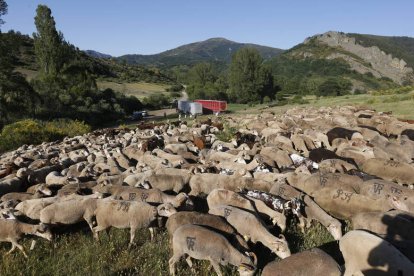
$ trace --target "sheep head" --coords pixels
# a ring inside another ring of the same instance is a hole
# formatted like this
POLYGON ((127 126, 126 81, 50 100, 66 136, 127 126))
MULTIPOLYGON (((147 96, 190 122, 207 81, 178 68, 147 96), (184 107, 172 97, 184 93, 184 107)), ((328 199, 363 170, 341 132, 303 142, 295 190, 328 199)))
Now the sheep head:
POLYGON ((44 224, 41 223, 36 227, 36 231, 32 234, 41 237, 49 241, 52 241, 53 236, 48 226, 44 224))
POLYGON ((248 264, 242 263, 243 264, 239 265, 238 270, 240 276, 253 276, 255 274, 256 268, 253 266, 248 264))
POLYGON ((172 215, 177 212, 173 205, 170 203, 166 203, 159 205, 157 208, 157 212, 159 216, 163 216, 168 217, 172 215))
POLYGON ((278 239, 275 236, 275 240, 271 242, 271 251, 275 253, 276 255, 282 259, 289 257, 291 254, 288 244, 284 236, 281 234, 278 239))

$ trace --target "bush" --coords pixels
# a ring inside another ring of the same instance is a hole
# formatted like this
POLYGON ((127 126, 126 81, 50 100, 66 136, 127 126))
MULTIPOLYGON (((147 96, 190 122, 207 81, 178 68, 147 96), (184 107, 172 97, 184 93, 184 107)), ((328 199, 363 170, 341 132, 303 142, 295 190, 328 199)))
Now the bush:
POLYGON ((176 84, 174 85, 173 85, 166 89, 169 92, 180 92, 185 88, 180 84, 176 84))
POLYGON ((162 109, 162 108, 171 106, 171 100, 169 96, 164 96, 166 95, 160 93, 158 94, 153 94, 148 97, 145 97, 143 100, 143 104, 149 109, 162 109))
POLYGON ((303 97, 299 95, 295 95, 290 101, 289 99, 289 103, 292 104, 308 104, 309 102, 309 101, 302 98, 303 97))
POLYGON ((322 96, 339 96, 344 95, 349 93, 352 86, 352 84, 349 80, 337 78, 329 78, 329 79, 322 83, 319 87, 317 93, 317 95, 322 96))
POLYGON ((28 119, 20 121, 5 126, 0 135, 0 152, 14 149, 25 144, 39 144, 43 142, 48 142, 62 139, 67 136, 74 136, 83 134, 91 131, 91 127, 82 122, 70 120, 58 120, 47 122, 37 120, 28 119))

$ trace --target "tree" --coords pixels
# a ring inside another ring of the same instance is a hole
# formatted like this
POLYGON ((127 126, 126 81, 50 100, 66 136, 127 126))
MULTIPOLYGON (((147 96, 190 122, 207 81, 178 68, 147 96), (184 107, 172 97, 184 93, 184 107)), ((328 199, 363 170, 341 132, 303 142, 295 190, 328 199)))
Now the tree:
POLYGON ((240 103, 246 103, 259 100, 261 87, 260 78, 260 70, 263 60, 258 51, 252 48, 242 48, 233 55, 230 67, 229 78, 229 96, 230 100, 240 103))
MULTIPOLYGON (((0 0, 0 28, 3 23, 4 25, 4 22, 1 17, 5 15, 6 13, 7 15, 8 10, 8 6, 6 2, 4 1, 6 0, 0 0)), ((0 31, 1 33, 1 28, 0 31)))
POLYGON ((278 87, 274 84, 274 79, 271 67, 263 63, 263 60, 258 50, 251 48, 242 48, 233 55, 229 74, 229 96, 230 100, 240 103, 245 103, 259 101, 263 103, 264 98, 267 97, 274 101, 278 87))
POLYGON ((55 75, 59 73, 65 63, 69 59, 70 53, 70 46, 64 41, 63 34, 57 31, 55 25, 55 21, 51 13, 51 11, 46 5, 39 5, 36 11, 35 24, 38 32, 33 34, 36 58, 41 72, 45 75, 55 75))
POLYGON ((339 96, 343 95, 348 94, 352 86, 352 84, 349 80, 340 78, 330 78, 325 81, 319 86, 317 95, 320 96, 339 96))
POLYGON ((190 71, 190 79, 192 84, 201 85, 199 86, 204 86, 209 82, 214 83, 214 82, 217 78, 212 66, 210 63, 203 62, 195 65, 190 71))
POLYGON ((260 103, 263 103, 264 98, 267 97, 272 100, 274 100, 276 95, 277 89, 274 84, 274 80, 270 66, 262 65, 259 72, 259 91, 258 91, 260 98, 260 103))

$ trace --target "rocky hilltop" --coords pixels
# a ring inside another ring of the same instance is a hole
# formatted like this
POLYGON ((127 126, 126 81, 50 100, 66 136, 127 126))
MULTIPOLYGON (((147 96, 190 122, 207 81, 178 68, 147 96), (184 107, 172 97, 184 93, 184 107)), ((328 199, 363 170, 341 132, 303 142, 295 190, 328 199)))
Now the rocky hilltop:
MULTIPOLYGON (((391 79, 397 83, 402 84, 406 81, 414 80, 413 68, 407 66, 407 62, 384 52, 378 46, 365 47, 357 43, 355 38, 339 32, 330 31, 323 34, 317 35, 307 39, 304 42, 305 45, 311 43, 317 42, 328 46, 335 49, 339 49, 339 51, 333 51, 324 57, 327 59, 335 59, 342 58, 348 63, 349 63, 352 69, 362 74, 371 73, 377 78, 386 77, 391 79)), ((302 54, 306 57, 314 55, 310 52, 303 52, 302 54)))

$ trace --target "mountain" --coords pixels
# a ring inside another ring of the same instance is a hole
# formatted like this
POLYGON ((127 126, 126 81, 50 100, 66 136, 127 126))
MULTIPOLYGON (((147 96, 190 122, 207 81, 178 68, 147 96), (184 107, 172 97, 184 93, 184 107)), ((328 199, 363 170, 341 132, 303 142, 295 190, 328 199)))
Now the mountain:
MULTIPOLYGON (((116 81, 117 82, 144 82, 170 84, 176 84, 173 80, 155 68, 150 68, 142 66, 122 64, 112 59, 96 57, 93 53, 97 53, 100 55, 109 56, 93 51, 88 51, 88 53, 79 50, 73 46, 75 53, 76 59, 86 65, 89 71, 98 78, 116 81)), ((33 39, 27 35, 23 35, 19 32, 10 31, 2 34, 2 38, 8 46, 9 52, 17 71, 21 72, 29 79, 37 75, 38 68, 35 56, 33 39)))
MULTIPOLYGON (((372 74, 377 78, 385 77, 391 79, 395 82, 401 84, 409 80, 413 80, 413 69, 409 66, 405 60, 396 57, 395 52, 400 52, 402 57, 410 58, 414 58, 414 48, 411 53, 407 51, 408 47, 403 52, 398 43, 399 38, 394 38, 394 42, 391 44, 391 37, 385 37, 355 34, 348 34, 330 31, 323 34, 314 36, 305 40, 304 43, 291 52, 294 55, 299 55, 305 58, 308 57, 343 60, 350 65, 352 69, 362 74, 372 74)), ((406 38, 411 41, 411 46, 414 47, 414 38, 406 38)))
POLYGON ((387 88, 397 85, 405 85, 414 83, 414 38, 404 37, 391 37, 357 34, 348 34, 330 31, 323 34, 319 34, 305 39, 303 43, 297 45, 269 61, 277 78, 277 82, 281 85, 283 90, 287 90, 291 93, 298 93, 315 90, 323 82, 328 78, 335 78, 343 82, 351 83, 353 91, 365 91, 373 89, 387 88))
POLYGON ((86 50, 82 51, 84 52, 88 55, 92 57, 106 59, 112 58, 112 56, 107 54, 102 53, 92 50, 86 50))
POLYGON ((251 47, 257 49, 264 59, 270 59, 282 53, 285 50, 260 45, 245 43, 240 43, 221 38, 212 38, 207 40, 184 45, 158 54, 150 55, 126 55, 118 57, 117 60, 125 61, 130 64, 149 65, 160 67, 168 67, 176 65, 192 65, 203 61, 210 62, 220 62, 228 64, 231 60, 232 55, 241 48, 246 47, 251 47))

